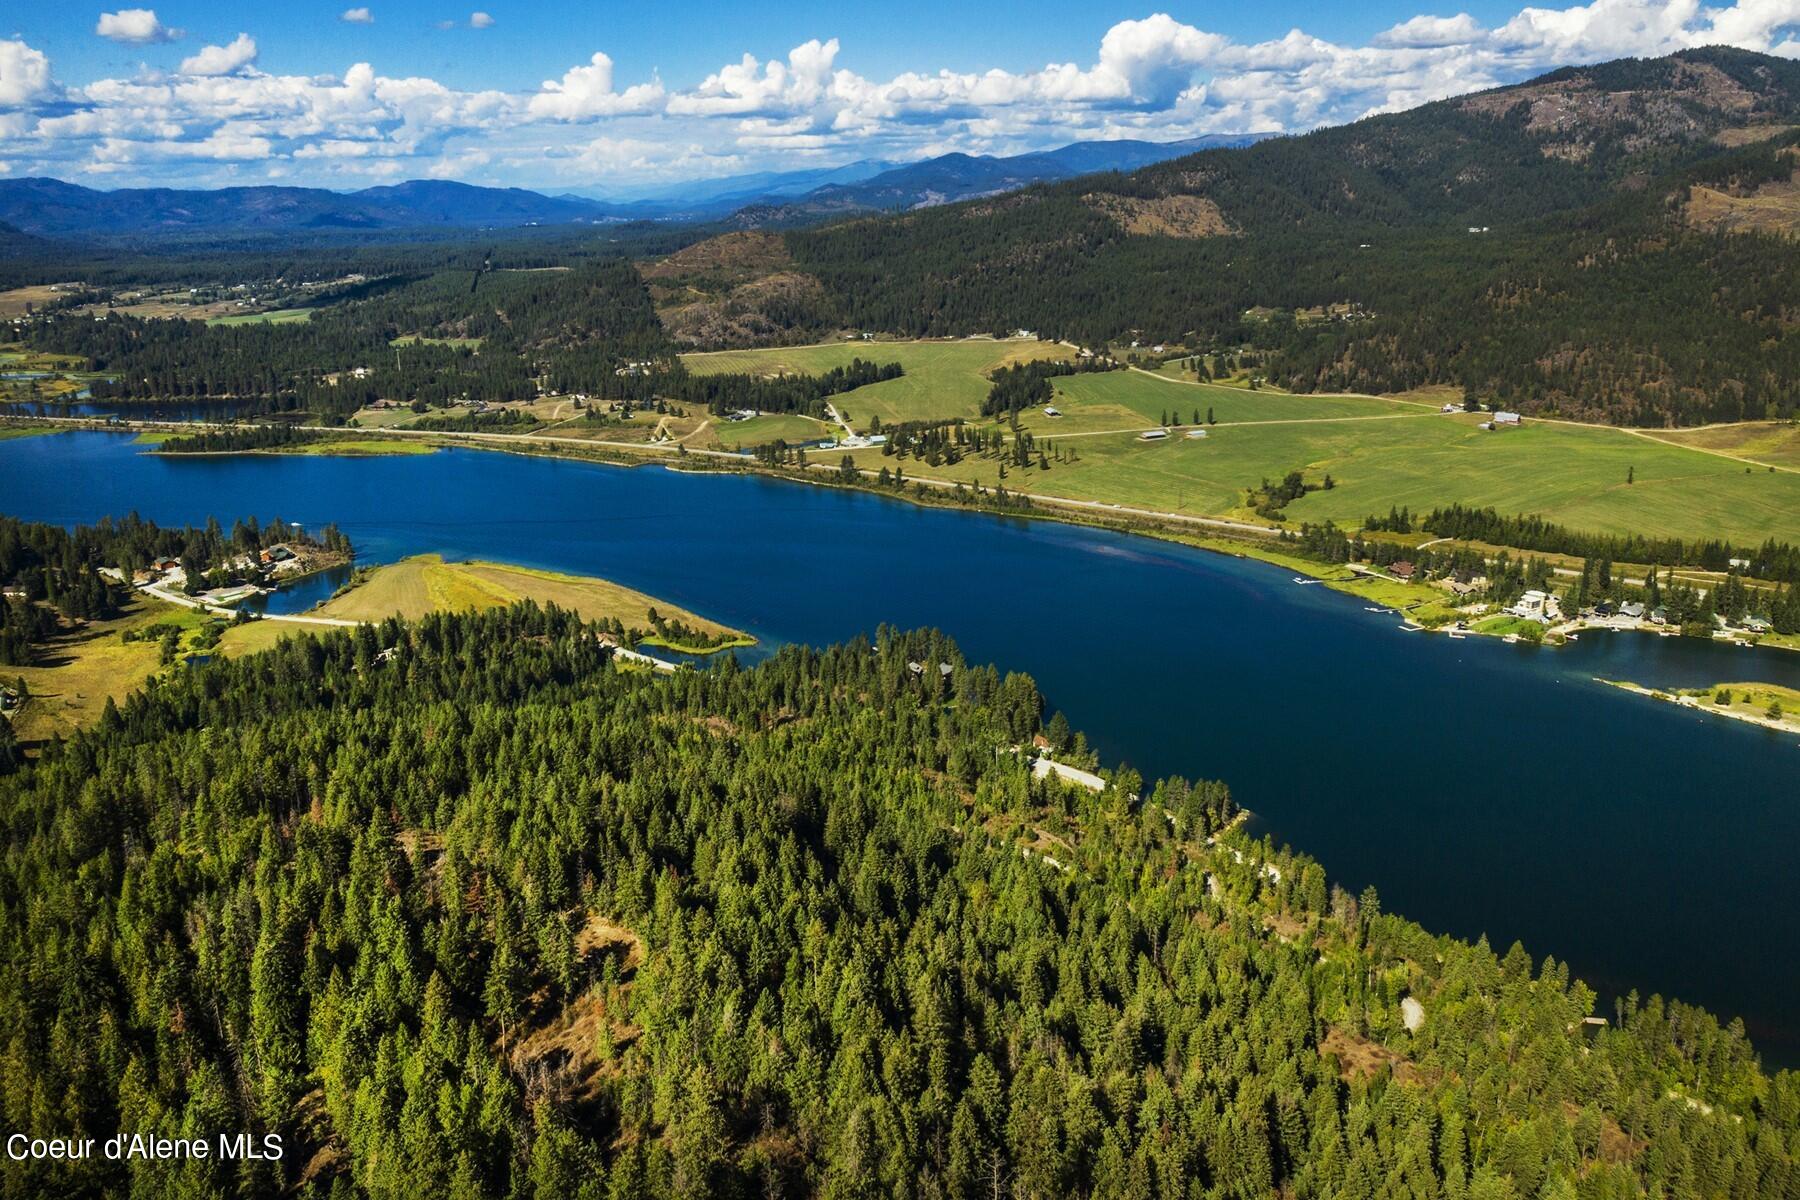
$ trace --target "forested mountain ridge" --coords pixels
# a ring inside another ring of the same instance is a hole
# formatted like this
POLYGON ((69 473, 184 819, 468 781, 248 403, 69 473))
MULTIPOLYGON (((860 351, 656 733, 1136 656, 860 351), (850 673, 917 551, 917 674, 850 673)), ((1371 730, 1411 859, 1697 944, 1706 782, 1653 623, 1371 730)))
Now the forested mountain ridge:
POLYGON ((1690 190, 1743 176, 1786 177, 1794 164, 1781 153, 1800 138, 1800 63, 1717 48, 1556 72, 1525 84, 1240 149, 1210 151, 1127 174, 1028 189, 1000 198, 786 234, 797 268, 824 283, 826 304, 853 326, 919 334, 960 334, 1026 327, 1089 344, 1131 336, 1194 346, 1251 344, 1270 352, 1270 379, 1296 390, 1396 391, 1426 383, 1459 383, 1480 399, 1527 410, 1649 426, 1788 415, 1800 408, 1800 244, 1751 231, 1724 238, 1686 215, 1690 190), (1357 320, 1301 326, 1291 313, 1349 301, 1357 320))
POLYGON ((1800 1077, 1763 1075, 1741 1033, 1683 1005, 1629 998, 1593 1027, 1594 995, 1554 962, 1436 937, 1330 885, 1318 864, 1220 831, 1234 810, 1222 784, 1142 783, 1125 771, 1100 795, 1033 776, 1011 748, 1036 736, 1079 762, 1083 747, 1024 677, 971 666, 940 635, 891 633, 822 652, 790 647, 762 666, 656 677, 611 669, 593 633, 565 614, 523 607, 288 641, 266 654, 175 674, 0 786, 0 1126, 46 1135, 281 1133, 281 1162, 16 1163, 0 1180, 5 1195, 106 1191, 566 1197, 825 1196, 1615 1197, 1794 1196, 1800 1189, 1800 1077))

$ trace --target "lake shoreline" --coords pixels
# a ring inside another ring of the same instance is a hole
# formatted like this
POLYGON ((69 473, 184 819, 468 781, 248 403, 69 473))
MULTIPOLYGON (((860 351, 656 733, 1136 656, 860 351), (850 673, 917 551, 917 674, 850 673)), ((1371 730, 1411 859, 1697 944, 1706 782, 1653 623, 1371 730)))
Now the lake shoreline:
MULTIPOLYGON (((686 454, 647 444, 640 451, 607 444, 584 446, 574 441, 552 443, 520 434, 514 441, 421 431, 416 441, 434 448, 461 448, 631 468, 660 467, 675 474, 743 474, 869 494, 928 508, 1047 521, 1136 535, 1293 570, 1341 594, 1365 600, 1401 619, 1409 629, 1459 638, 1473 636, 1513 643, 1532 641, 1514 633, 1414 623, 1407 614, 1415 607, 1446 599, 1441 591, 1368 571, 1349 579, 1332 577, 1345 565, 1318 561, 1273 549, 1292 545, 1281 538, 1286 530, 1204 515, 1183 516, 1126 510, 1127 518, 1108 520, 1104 504, 1067 497, 1033 499, 1020 506, 959 502, 957 488, 935 482, 928 487, 915 478, 912 491, 880 487, 870 473, 860 467, 855 482, 825 475, 838 470, 823 463, 806 462, 798 471, 761 464, 749 456, 709 451, 686 454), (1360 583, 1410 589, 1416 598, 1409 606, 1380 601, 1356 589, 1360 583), (1204 534, 1176 522, 1203 526, 1204 534)), ((1670 636, 1682 635, 1652 626, 1629 627, 1581 622, 1550 627, 1562 640, 1537 640, 1531 644, 1559 650, 1572 635, 1592 631, 1633 632, 1670 636)), ((301 448, 267 447, 250 450, 188 453, 147 452, 163 457, 319 457, 321 452, 301 448)), ((1761 649, 1800 651, 1800 641, 1753 641, 1731 635, 1710 641, 1761 649)), ((74 428, 103 432, 131 432, 105 421, 70 422, 74 428)), ((397 450, 394 454, 349 452, 333 457, 404 457, 414 452, 397 450)), ((394 437, 396 430, 369 430, 376 437, 394 437)))
POLYGON ((1729 706, 1716 705, 1698 697, 1664 689, 1654 689, 1632 682, 1597 678, 1596 681, 1618 690, 1717 717, 1739 721, 1779 733, 1800 735, 1800 720, 1774 719, 1751 712, 1736 711, 1729 706))

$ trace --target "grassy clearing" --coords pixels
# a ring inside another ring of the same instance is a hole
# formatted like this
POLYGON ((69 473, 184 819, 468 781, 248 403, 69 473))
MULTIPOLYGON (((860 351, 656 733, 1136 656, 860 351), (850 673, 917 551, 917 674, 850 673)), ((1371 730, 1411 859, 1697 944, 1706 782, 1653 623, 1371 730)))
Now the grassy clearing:
POLYGON ((219 325, 280 324, 304 322, 310 320, 314 310, 310 308, 287 308, 255 313, 243 313, 208 318, 207 325, 219 325))
POLYGON ((750 447, 772 443, 779 440, 795 444, 833 436, 839 431, 829 423, 798 415, 781 414, 762 416, 739 422, 714 422, 715 443, 724 448, 750 447))
POLYGON ((6 440, 50 433, 58 431, 53 427, 48 426, 0 425, 0 440, 6 440))
POLYGON ((210 619, 197 610, 168 604, 136 595, 124 615, 113 620, 94 622, 84 628, 68 631, 39 648, 34 665, 0 668, 0 677, 23 677, 32 696, 15 719, 15 732, 22 741, 35 742, 66 735, 98 718, 109 698, 118 702, 160 670, 160 645, 154 640, 125 642, 123 634, 157 624, 173 624, 182 627, 184 643, 210 619))
POLYGON ((1353 419, 1428 415, 1421 407, 1371 397, 1298 395, 1264 390, 1254 391, 1211 384, 1182 383, 1136 371, 1116 371, 1054 379, 1055 405, 1063 415, 1053 419, 1035 408, 1021 414, 1020 425, 1040 437, 1052 437, 1080 432, 1150 427, 1160 424, 1166 415, 1174 425, 1204 424, 1209 410, 1218 423, 1353 419))
POLYGON ((366 438, 362 439, 336 439, 317 442, 302 443, 272 451, 276 453, 317 456, 341 456, 360 457, 369 456, 418 455, 435 453, 437 447, 431 444, 394 438, 366 438))
MULTIPOLYGON (((1691 538, 1726 537, 1738 542, 1800 539, 1800 474, 1769 471, 1616 429, 1530 421, 1520 428, 1486 433, 1471 414, 1396 415, 1393 401, 1339 397, 1275 397, 1246 392, 1243 403, 1271 405, 1360 404, 1383 420, 1281 420, 1267 424, 1233 423, 1219 407, 1220 421, 1203 441, 1178 436, 1147 444, 1130 433, 1065 440, 1080 461, 1007 472, 1006 488, 1174 512, 1243 517, 1243 489, 1298 469, 1313 483, 1330 473, 1336 487, 1310 493, 1285 510, 1290 522, 1333 520, 1346 527, 1397 505, 1421 511, 1456 502, 1514 513, 1534 513, 1579 530, 1612 533, 1647 533, 1691 538)), ((861 451, 857 459, 869 469, 901 465, 909 477, 929 476, 995 485, 998 467, 992 459, 975 458, 933 470, 915 459, 884 458, 878 451, 861 451)))
POLYGON ((1770 422, 1764 421, 1711 426, 1688 430, 1658 431, 1652 436, 1667 442, 1724 453, 1764 464, 1800 469, 1800 422, 1770 422))
POLYGON ((66 290, 78 287, 74 284, 49 284, 45 285, 33 285, 0 291, 0 318, 11 318, 25 315, 28 310, 35 310, 62 298, 66 290))
POLYGON ((406 335, 390 339, 390 346, 397 347, 412 345, 439 345, 479 350, 484 339, 477 337, 458 337, 450 338, 428 337, 420 335, 406 335))
POLYGON ((954 341, 914 341, 842 342, 815 346, 686 354, 682 361, 698 374, 741 373, 772 375, 787 373, 818 374, 858 358, 879 363, 900 362, 907 373, 903 377, 863 387, 833 398, 840 411, 848 411, 859 429, 876 416, 886 425, 905 420, 930 420, 976 416, 991 384, 985 376, 995 368, 1017 362, 1071 357, 1072 351, 1055 343, 1020 340, 971 339, 954 341))
POLYGON ((374 570, 363 583, 320 607, 315 615, 361 621, 376 621, 395 615, 411 618, 430 612, 498 607, 529 599, 570 609, 588 620, 615 618, 628 627, 650 628, 648 612, 653 607, 664 617, 709 634, 736 634, 733 630, 639 592, 602 579, 557 573, 483 561, 448 563, 435 554, 415 557, 374 570))

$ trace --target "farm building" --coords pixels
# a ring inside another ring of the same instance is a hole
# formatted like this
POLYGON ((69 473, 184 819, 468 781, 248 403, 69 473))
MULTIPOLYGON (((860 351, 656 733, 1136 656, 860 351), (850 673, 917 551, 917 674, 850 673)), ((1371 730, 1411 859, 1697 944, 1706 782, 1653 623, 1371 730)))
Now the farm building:
POLYGON ((1157 429, 1144 431, 1138 435, 1139 440, 1149 441, 1162 440, 1168 438, 1168 431, 1165 429, 1157 429))
POLYGON ((1505 425, 1521 425, 1521 415, 1515 412, 1499 411, 1493 414, 1493 422, 1494 426, 1505 425))

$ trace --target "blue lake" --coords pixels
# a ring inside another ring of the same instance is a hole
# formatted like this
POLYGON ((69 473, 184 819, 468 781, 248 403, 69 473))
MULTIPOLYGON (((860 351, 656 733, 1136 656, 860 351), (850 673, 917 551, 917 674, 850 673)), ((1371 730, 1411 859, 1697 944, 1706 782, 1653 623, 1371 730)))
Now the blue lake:
MULTIPOLYGON (((72 525, 133 510, 164 524, 254 516, 342 526, 368 564, 426 551, 604 576, 756 634, 765 644, 836 641, 885 623, 946 629, 971 659, 1027 671, 1111 763, 1125 760, 1145 774, 1222 777, 1274 836, 1316 855, 1346 887, 1377 886, 1384 906, 1439 930, 1564 959, 1603 996, 1659 990, 1743 1019, 1768 1059, 1800 1064, 1800 915, 1792 900, 1800 825, 1800 739, 1615 692, 1595 676, 1674 687, 1756 679, 1800 687, 1800 655, 1638 635, 1590 633, 1560 651, 1403 632, 1395 617, 1266 565, 1125 535, 1055 524, 917 507, 897 500, 755 477, 619 468, 467 450, 388 458, 145 456, 122 434, 68 433, 0 442, 0 513, 72 525)), ((327 596, 336 581, 322 580, 273 601, 289 611, 327 596)))

